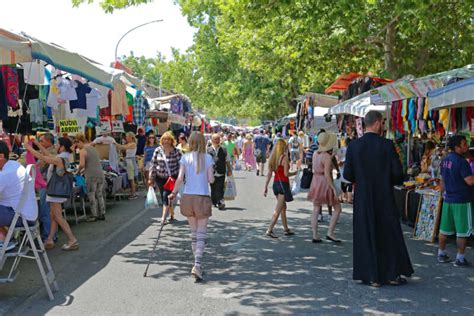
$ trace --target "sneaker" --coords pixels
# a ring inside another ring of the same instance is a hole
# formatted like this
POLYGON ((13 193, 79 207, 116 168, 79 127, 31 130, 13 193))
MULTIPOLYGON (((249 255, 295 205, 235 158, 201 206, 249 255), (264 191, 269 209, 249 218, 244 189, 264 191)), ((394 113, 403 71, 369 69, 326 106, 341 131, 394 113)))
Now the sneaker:
POLYGON ((199 267, 195 265, 192 269, 191 273, 192 275, 197 281, 202 280, 202 273, 200 267, 199 267))
POLYGON ((221 210, 225 210, 225 206, 226 207, 224 203, 220 203, 219 205, 218 203, 218 209, 221 210))
POLYGON ((104 221, 105 221, 105 215, 100 215, 97 219, 97 220, 104 221))
MULTIPOLYGON (((6 249, 7 252, 15 248, 17 244, 15 240, 10 240, 10 241, 7 246, 6 249)), ((4 241, 0 241, 0 248, 3 248, 4 246, 4 241)))
POLYGON ((259 170, 257 170, 256 173, 257 176, 261 175, 260 174, 259 170))
POLYGON ((438 255, 438 262, 441 263, 447 263, 451 261, 450 257, 445 254, 441 255, 438 255))
POLYGON ((465 259, 462 261, 458 259, 456 259, 455 263, 454 261, 454 266, 459 267, 467 267, 471 266, 471 263, 470 263, 465 259))

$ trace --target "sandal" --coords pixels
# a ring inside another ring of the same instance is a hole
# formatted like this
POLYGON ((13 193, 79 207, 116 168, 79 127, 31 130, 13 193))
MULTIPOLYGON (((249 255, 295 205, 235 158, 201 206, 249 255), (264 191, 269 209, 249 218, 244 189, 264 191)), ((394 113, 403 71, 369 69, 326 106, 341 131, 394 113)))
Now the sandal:
POLYGON ((50 242, 45 242, 44 244, 44 248, 48 250, 50 250, 54 248, 55 247, 55 243, 54 242, 48 243, 50 242))
POLYGON ((371 287, 378 288, 379 288, 383 285, 381 283, 375 282, 362 281, 362 283, 371 287))
POLYGON ((404 285, 408 283, 406 279, 401 277, 402 276, 398 276, 395 280, 392 280, 388 282, 389 285, 396 286, 404 285))
POLYGON ((284 234, 288 236, 296 234, 293 232, 295 231, 290 230, 292 229, 286 229, 288 230, 284 230, 284 234))
POLYGON ((271 231, 267 231, 266 234, 268 236, 274 239, 278 238, 278 236, 273 233, 275 232, 271 231))
POLYGON ((64 251, 69 251, 78 250, 79 248, 79 244, 77 241, 72 244, 68 245, 69 244, 65 244, 60 248, 64 251))
POLYGON ((323 240, 319 238, 317 239, 312 239, 312 243, 321 243, 322 241, 323 240))

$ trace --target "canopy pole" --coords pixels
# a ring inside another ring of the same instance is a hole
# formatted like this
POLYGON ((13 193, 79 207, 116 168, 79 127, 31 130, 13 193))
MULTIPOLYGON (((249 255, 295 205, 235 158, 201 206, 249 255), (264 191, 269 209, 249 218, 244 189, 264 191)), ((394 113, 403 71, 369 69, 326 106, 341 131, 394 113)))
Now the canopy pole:
POLYGON ((409 168, 410 160, 411 139, 411 135, 408 131, 407 136, 408 134, 407 141, 407 168, 409 168))

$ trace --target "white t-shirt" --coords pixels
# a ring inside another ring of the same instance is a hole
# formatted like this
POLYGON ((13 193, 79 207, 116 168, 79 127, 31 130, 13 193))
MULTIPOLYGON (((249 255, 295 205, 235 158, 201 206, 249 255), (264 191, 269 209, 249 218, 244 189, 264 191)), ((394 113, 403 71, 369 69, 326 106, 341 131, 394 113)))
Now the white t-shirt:
POLYGON ((210 154, 205 154, 205 167, 201 170, 199 174, 196 174, 197 160, 197 152, 191 152, 183 155, 179 163, 185 167, 185 177, 186 181, 183 194, 196 195, 201 195, 210 196, 210 192, 208 178, 208 169, 214 165, 214 162, 210 154))
POLYGON ((100 136, 96 138, 95 138, 93 142, 91 143, 96 144, 105 144, 109 145, 115 142, 114 138, 110 136, 100 136))
POLYGON ((297 136, 293 136, 289 139, 288 143, 290 148, 290 151, 294 152, 294 151, 296 152, 300 150, 300 145, 302 144, 301 139, 297 136), (295 148, 296 144, 298 146, 295 148))
POLYGON ((26 168, 19 163, 18 162, 9 160, 0 172, 0 205, 11 207, 16 210, 18 207, 22 196, 25 178, 26 175, 29 179, 27 183, 28 187, 27 188, 26 202, 22 210, 20 210, 22 215, 29 221, 35 221, 38 215, 38 211, 34 186, 35 180, 26 174, 26 168))
POLYGON ((45 63, 43 62, 33 62, 29 63, 22 63, 24 70, 24 82, 30 85, 46 85, 48 84, 45 77, 45 63))

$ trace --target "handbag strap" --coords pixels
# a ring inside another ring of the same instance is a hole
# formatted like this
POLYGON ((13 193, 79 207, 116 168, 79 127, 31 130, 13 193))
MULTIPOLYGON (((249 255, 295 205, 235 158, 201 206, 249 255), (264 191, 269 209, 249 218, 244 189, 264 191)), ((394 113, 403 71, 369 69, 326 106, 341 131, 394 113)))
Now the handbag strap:
POLYGON ((161 149, 161 153, 163 157, 165 164, 168 174, 169 177, 171 177, 171 174, 169 166, 167 160, 166 155, 162 147, 161 149))

